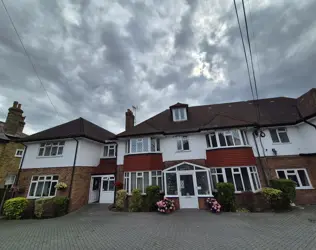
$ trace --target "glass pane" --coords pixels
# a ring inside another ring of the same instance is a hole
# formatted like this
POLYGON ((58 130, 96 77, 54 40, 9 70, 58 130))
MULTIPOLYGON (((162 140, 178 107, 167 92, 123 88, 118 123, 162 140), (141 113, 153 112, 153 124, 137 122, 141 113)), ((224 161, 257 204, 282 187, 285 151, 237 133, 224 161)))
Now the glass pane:
POLYGON ((227 178, 227 182, 229 182, 233 184, 234 184, 232 174, 231 168, 225 168, 226 178, 227 178))
POLYGON ((109 186, 108 191, 114 191, 114 180, 110 180, 109 182, 109 186))
POLYGON ((233 146, 234 144, 232 135, 226 135, 225 138, 226 136, 227 146, 233 146))
POLYGON ((38 176, 34 176, 33 175, 32 180, 38 180, 38 176))
POLYGON ((51 145, 55 146, 59 144, 58 142, 55 142, 51 145))
POLYGON ((35 196, 39 196, 39 198, 42 194, 43 186, 44 186, 44 182, 38 182, 37 188, 35 194, 35 196))
POLYGON ((109 152, 108 156, 110 157, 114 157, 115 155, 115 150, 116 149, 112 148, 108 150, 110 151, 109 152))
POLYGON ((148 152, 149 146, 148 144, 149 142, 148 138, 144 138, 143 141, 143 150, 141 151, 146 152, 148 152))
POLYGON ((146 189, 149 185, 149 172, 144 172, 144 189, 143 191, 145 194, 146 190, 146 189))
POLYGON ((216 190, 216 186, 217 182, 216 175, 211 175, 211 181, 212 189, 215 190, 216 190))
POLYGON ((272 140, 274 143, 278 143, 279 141, 276 131, 276 129, 270 129, 270 133, 272 140))
POLYGON ((136 188, 136 173, 131 173, 131 191, 136 188))
POLYGON ((58 150, 57 154, 60 155, 64 154, 63 153, 63 147, 59 147, 58 150))
POLYGON ((181 195, 184 196, 192 196, 196 195, 194 193, 193 176, 191 175, 180 175, 180 183, 181 195))
POLYGON ((180 110, 179 108, 180 115, 180 119, 183 120, 185 119, 185 109, 181 108, 180 110))
POLYGON ((53 196, 55 196, 56 192, 55 186, 57 185, 57 182, 52 182, 50 190, 50 194, 48 195, 53 196))
POLYGON ((156 150, 156 140, 153 138, 151 138, 151 152, 155 152, 156 150))
POLYGON ((156 176, 157 172, 158 171, 152 171, 152 176, 156 176))
POLYGON ((179 109, 175 109, 173 110, 175 118, 176 121, 180 119, 179 109))
POLYGON ((257 179, 255 177, 255 173, 251 173, 251 178, 254 186, 254 190, 258 190, 259 189, 257 183, 257 179))
POLYGON ((219 183, 224 182, 224 178, 222 174, 218 174, 218 181, 219 183))
POLYGON ((176 195, 178 194, 177 187, 177 178, 176 173, 166 173, 166 186, 167 184, 166 190, 167 195, 176 195))
POLYGON ((104 151, 103 156, 107 157, 108 155, 108 146, 104 146, 104 151))
POLYGON ((157 186, 157 184, 156 177, 152 176, 152 184, 153 186, 157 186))
POLYGON ((144 191, 143 178, 141 178, 137 177, 137 189, 138 189, 142 192, 144 192, 143 189, 144 191))
POLYGON ((187 138, 183 138, 183 150, 189 150, 189 142, 187 138))
POLYGON ((218 147, 215 133, 212 133, 211 136, 212 147, 214 148, 218 147))
POLYGON ((296 175, 288 175, 288 179, 290 179, 294 181, 295 183, 296 181, 296 183, 299 188, 299 184, 298 179, 296 175))
POLYGON ((225 138, 223 134, 224 133, 219 133, 218 135, 221 147, 222 146, 227 146, 226 143, 225 138))
POLYGON ((304 170, 300 170, 296 171, 298 172, 302 185, 303 186, 309 186, 309 183, 306 175, 304 170))
POLYGON ((206 137, 206 143, 208 148, 211 147, 210 140, 210 135, 207 134, 205 137, 206 137))
POLYGON ((209 187, 207 175, 207 172, 196 172, 197 186, 198 194, 209 194, 209 187))
POLYGON ((257 182, 258 190, 259 188, 260 190, 261 186, 258 173, 255 173, 255 177, 257 182))
POLYGON ((60 143, 59 141, 59 145, 65 145, 65 141, 61 141, 60 143))
POLYGON ((246 167, 242 167, 241 170, 243 180, 245 188, 245 191, 251 191, 252 189, 250 183, 250 181, 247 169, 246 167))
POLYGON ((158 177, 158 185, 160 188, 160 190, 163 190, 162 177, 158 177))
POLYGON ((41 176, 40 175, 39 180, 44 180, 45 178, 45 176, 41 176))
POLYGON ((241 176, 240 174, 234 174, 235 183, 235 187, 236 191, 244 191, 242 183, 241 176))
POLYGON ((46 181, 44 184, 44 187, 42 196, 49 196, 49 192, 51 183, 50 181, 46 181))
POLYGON ((44 148, 40 148, 39 153, 38 155, 41 156, 43 156, 44 148))
POLYGON ((156 140, 157 148, 158 153, 160 150, 160 140, 158 137, 156 140))
POLYGON ((194 170, 194 167, 191 165, 187 164, 183 164, 177 167, 178 169, 178 171, 193 170, 194 170))
POLYGON ((29 196, 34 196, 35 186, 36 188, 36 183, 31 183, 29 194, 29 196))
POLYGON ((233 130, 232 133, 234 139, 235 145, 241 145, 241 140, 240 139, 239 132, 237 130, 233 130))
POLYGON ((53 180, 58 180, 58 176, 53 176, 53 180))
POLYGON ((46 176, 46 180, 51 180, 52 178, 52 176, 46 176))
POLYGON ((131 139, 131 152, 134 153, 136 152, 136 139, 131 139))
POLYGON ((47 146, 49 147, 45 147, 45 151, 44 156, 50 156, 51 148, 51 146, 47 146))
POLYGON ((287 132, 279 132, 279 136, 282 143, 286 143, 290 142, 288 137, 287 132))
POLYGON ((51 155, 54 156, 57 154, 57 147, 52 147, 51 155))
POLYGON ((216 169, 217 173, 222 173, 222 168, 218 168, 216 169))
POLYGON ((104 191, 108 191, 108 189, 109 181, 107 180, 103 180, 102 190, 104 191))
POLYGON ((45 145, 45 143, 41 143, 40 146, 40 147, 44 147, 45 145))
POLYGON ((136 151, 139 152, 143 152, 143 140, 138 141, 140 140, 138 140, 136 143, 136 151))
POLYGON ((285 172, 280 170, 278 171, 277 171, 279 178, 284 179, 286 179, 285 172))

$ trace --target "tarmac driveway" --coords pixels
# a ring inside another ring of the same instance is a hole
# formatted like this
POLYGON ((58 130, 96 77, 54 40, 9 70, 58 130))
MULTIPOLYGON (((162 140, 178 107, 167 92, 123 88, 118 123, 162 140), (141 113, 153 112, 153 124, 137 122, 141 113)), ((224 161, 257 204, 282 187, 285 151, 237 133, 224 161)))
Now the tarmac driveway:
POLYGON ((181 210, 169 215, 163 215, 155 213, 127 213, 109 212, 104 205, 92 204, 76 212, 60 218, 44 220, 34 220, 12 221, 0 220, 0 249, 59 249, 144 249, 148 250, 155 249, 276 249, 316 249, 316 207, 310 207, 305 209, 282 214, 264 213, 250 214, 226 213, 215 215, 205 211, 193 210, 181 210))

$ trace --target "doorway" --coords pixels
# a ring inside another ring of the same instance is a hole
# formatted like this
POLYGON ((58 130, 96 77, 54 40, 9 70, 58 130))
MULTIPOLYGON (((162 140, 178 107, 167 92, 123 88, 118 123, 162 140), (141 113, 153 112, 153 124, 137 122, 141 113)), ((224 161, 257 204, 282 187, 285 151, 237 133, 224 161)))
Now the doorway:
POLYGON ((198 198, 196 190, 196 180, 194 177, 193 173, 179 173, 178 175, 179 181, 178 179, 179 187, 179 198, 180 208, 197 208, 199 207, 198 202, 198 198))

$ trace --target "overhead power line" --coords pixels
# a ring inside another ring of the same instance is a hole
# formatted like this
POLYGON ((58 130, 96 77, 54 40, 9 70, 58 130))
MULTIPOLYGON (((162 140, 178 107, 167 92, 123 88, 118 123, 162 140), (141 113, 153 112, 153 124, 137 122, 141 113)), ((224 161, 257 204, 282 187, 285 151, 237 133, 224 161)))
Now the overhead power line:
POLYGON ((41 79, 31 58, 24 45, 20 36, 12 19, 4 2, 4 0, 1 0, 3 7, 4 8, 7 15, 11 23, 18 38, 20 42, 22 47, 23 47, 24 52, 30 62, 35 73, 39 81, 47 96, 58 117, 59 117, 59 114, 48 93, 41 79))
POLYGON ((243 49, 246 63, 250 86, 253 99, 255 99, 255 98, 252 85, 251 77, 250 73, 248 60, 247 56, 246 51, 244 40, 241 28, 239 17, 236 3, 236 0, 234 0, 234 5, 237 19, 240 33, 243 49))

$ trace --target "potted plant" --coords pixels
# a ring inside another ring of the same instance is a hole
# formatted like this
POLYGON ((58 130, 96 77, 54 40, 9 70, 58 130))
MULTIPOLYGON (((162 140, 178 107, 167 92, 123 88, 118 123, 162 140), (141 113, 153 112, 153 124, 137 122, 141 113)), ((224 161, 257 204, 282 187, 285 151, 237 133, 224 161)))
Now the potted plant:
POLYGON ((165 214, 168 214, 176 210, 175 209, 174 201, 166 198, 164 198, 164 199, 157 202, 156 204, 158 208, 158 212, 165 214))
POLYGON ((59 192, 64 193, 64 192, 67 188, 68 187, 66 183, 62 182, 57 182, 59 183, 55 185, 55 187, 59 192))

